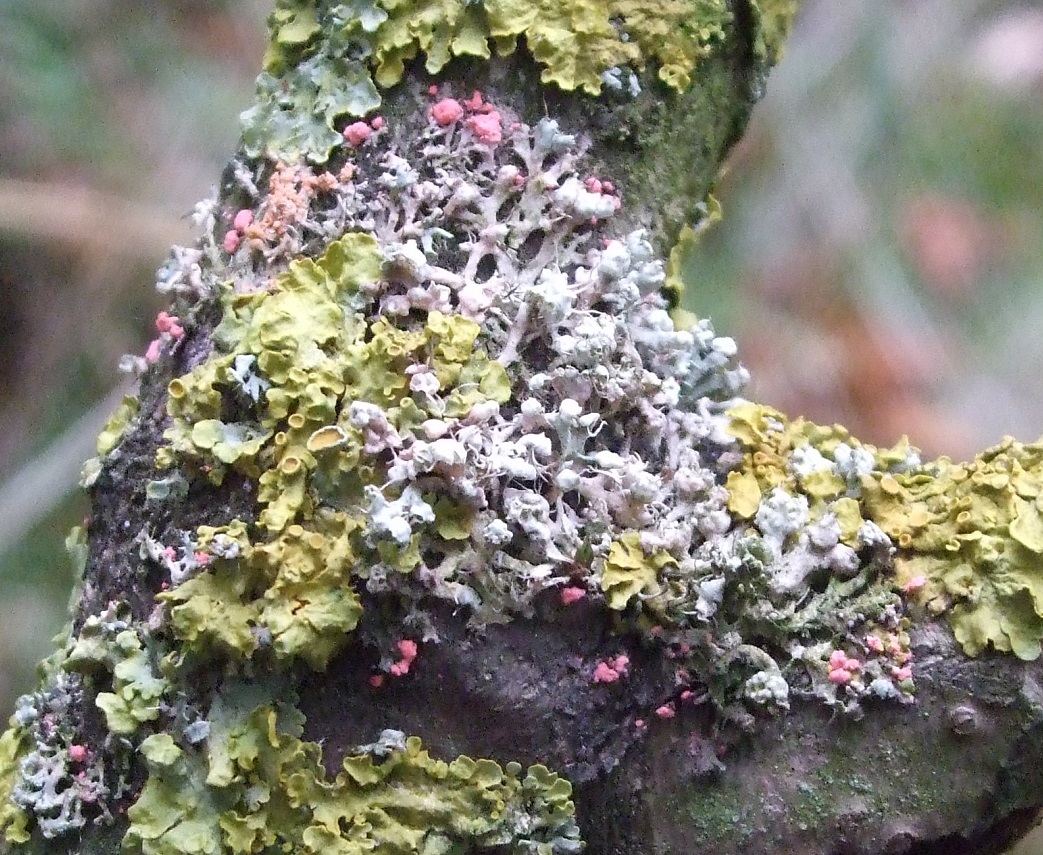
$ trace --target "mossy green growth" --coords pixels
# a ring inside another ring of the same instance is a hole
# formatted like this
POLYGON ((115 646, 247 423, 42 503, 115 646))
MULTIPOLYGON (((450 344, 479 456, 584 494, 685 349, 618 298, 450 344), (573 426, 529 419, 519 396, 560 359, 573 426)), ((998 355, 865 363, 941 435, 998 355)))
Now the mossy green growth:
POLYGON ((140 747, 151 773, 142 794, 128 814, 131 824, 124 843, 129 851, 152 855, 194 855, 213 852, 250 853, 265 851, 393 855, 421 852, 456 853, 500 846, 499 852, 574 853, 580 846, 569 782, 541 766, 499 765, 491 761, 460 757, 449 763, 430 757, 417 738, 386 730, 378 743, 358 749, 343 760, 340 774, 330 780, 322 765, 319 745, 301 741, 301 716, 290 706, 262 698, 267 693, 259 686, 232 684, 216 698, 211 711, 211 733, 206 750, 179 746, 165 733, 148 738, 140 747))
POLYGON ((800 4, 800 0, 753 0, 751 6, 757 18, 757 24, 755 32, 754 48, 756 55, 773 65, 780 59, 783 47, 789 33, 800 4))
POLYGON ((878 449, 855 441, 843 427, 822 427, 799 419, 791 422, 771 408, 744 403, 731 411, 731 431, 745 451, 743 464, 728 476, 729 509, 741 518, 752 519, 766 493, 778 485, 791 494, 807 496, 812 513, 835 512, 848 543, 863 521, 875 523, 896 544, 895 583, 914 594, 932 613, 946 615, 964 652, 973 657, 989 646, 1030 661, 1040 656, 1043 628, 1043 443, 1025 444, 1009 439, 962 465, 943 458, 923 464, 913 460, 907 440, 889 449, 878 449), (865 453, 866 466, 843 473, 835 463, 840 446, 865 453), (809 448, 819 452, 830 465, 801 470, 793 465, 795 451, 809 448))

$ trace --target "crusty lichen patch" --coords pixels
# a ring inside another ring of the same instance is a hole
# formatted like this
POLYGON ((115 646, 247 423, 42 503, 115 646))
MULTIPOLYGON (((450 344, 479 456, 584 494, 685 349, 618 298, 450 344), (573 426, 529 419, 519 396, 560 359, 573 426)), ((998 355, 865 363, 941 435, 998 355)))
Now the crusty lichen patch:
MULTIPOLYGON (((129 625, 120 608, 85 619, 59 673, 90 678, 109 733, 148 767, 148 782, 129 813, 128 850, 166 855, 278 845, 395 851, 425 838, 530 849, 532 829, 557 829, 536 848, 566 853, 577 845, 566 784, 548 772, 431 760, 412 742, 401 743, 404 780, 381 777, 398 766, 353 759, 334 782, 322 776, 318 746, 302 742, 291 674, 323 669, 359 631, 364 594, 395 602, 403 623, 384 626, 366 692, 424 667, 424 646, 440 640, 424 606, 433 598, 451 602, 473 627, 532 615, 538 598, 602 603, 627 631, 676 663, 674 695, 637 715, 667 719, 698 696, 744 726, 805 696, 854 713, 865 695, 909 702, 913 691, 907 629, 888 536, 863 515, 853 488, 865 452, 838 432, 791 424, 738 398, 747 374, 734 363, 735 344, 700 320, 681 330, 671 320, 666 268, 641 231, 613 231, 622 199, 610 180, 586 171, 583 143, 547 118, 531 128, 475 92, 462 101, 438 91, 407 133, 393 136, 379 115, 351 129, 343 161, 325 172, 269 160, 237 163, 234 189, 251 207, 199 211, 208 232, 197 252, 182 251, 162 273, 163 286, 182 297, 149 361, 177 352, 201 307, 221 307, 210 350, 167 386, 167 422, 150 499, 160 505, 234 481, 251 490, 254 511, 170 532, 140 531, 140 566, 159 586, 149 626, 129 625), (421 780, 436 813, 372 824, 421 780), (258 677, 237 689, 196 687, 191 674, 222 666, 258 677)), ((629 657, 585 663, 590 692, 603 692, 633 671, 629 657)), ((872 458, 893 476, 916 466, 910 452, 872 458)), ((42 828, 41 804, 27 798, 27 827, 42 828)), ((118 437, 100 466, 121 453, 118 437)))
POLYGON ((1043 546, 1043 519, 1038 502, 1043 491, 1043 443, 1024 444, 1009 438, 965 464, 943 458, 923 464, 906 442, 884 451, 858 442, 839 426, 825 428, 800 420, 790 421, 771 409, 746 404, 732 410, 732 430, 746 450, 743 466, 728 475, 729 509, 747 520, 759 513, 770 490, 805 499, 811 517, 833 514, 839 527, 839 542, 853 545, 860 527, 870 522, 894 544, 895 583, 934 614, 945 614, 966 654, 973 657, 989 647, 1032 661, 1040 655, 1043 632, 1043 576, 1038 569, 1043 546))

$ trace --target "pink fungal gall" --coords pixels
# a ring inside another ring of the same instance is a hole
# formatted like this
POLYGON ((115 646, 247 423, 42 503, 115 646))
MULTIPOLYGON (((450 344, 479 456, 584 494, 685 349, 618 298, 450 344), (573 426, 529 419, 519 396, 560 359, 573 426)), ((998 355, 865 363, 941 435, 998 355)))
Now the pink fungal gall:
POLYGON ((234 253, 239 248, 241 237, 235 230, 228 230, 224 236, 222 245, 225 251, 230 254, 234 253))
POLYGON ((881 653, 884 649, 884 645, 882 640, 877 636, 871 635, 866 637, 865 642, 867 647, 872 651, 876 653, 881 653))
POLYGON ((166 333, 175 338, 179 338, 184 335, 184 328, 180 325, 180 321, 179 317, 170 315, 165 311, 160 311, 157 316, 155 322, 156 329, 162 333, 166 333))
POLYGON ((435 122, 442 127, 446 127, 454 123, 460 119, 464 112, 463 108, 457 100, 450 98, 446 98, 437 102, 431 109, 430 113, 435 122))
POLYGON ((72 761, 78 763, 82 763, 87 759, 88 751, 84 745, 76 744, 72 744, 68 750, 69 756, 72 761))
POLYGON ((431 84, 428 88, 428 95, 434 96, 438 94, 438 88, 436 84, 431 84))
POLYGON ((385 680, 384 675, 380 674, 375 674, 368 677, 368 682, 371 687, 375 689, 379 688, 383 686, 385 680))
POLYGON ((844 685, 850 682, 852 678, 852 674, 848 671, 843 669, 830 670, 828 677, 829 681, 835 684, 844 685))
POLYGON ((474 90, 470 99, 466 99, 463 104, 469 111, 480 111, 484 108, 482 93, 478 90, 474 90))
POLYGON ((619 679, 620 674, 606 662, 599 662, 593 674, 593 683, 611 683, 615 682, 619 679))
POLYGON ((180 321, 178 317, 169 315, 166 311, 160 311, 157 315, 155 321, 155 326, 158 332, 166 332, 170 330, 171 326, 176 324, 180 321))
POLYGON ((927 583, 927 578, 923 575, 917 575, 912 578, 901 587, 904 592, 910 593, 918 591, 925 587, 927 583))
POLYGON ((344 139, 352 146, 357 148, 368 140, 372 133, 372 128, 365 122, 359 121, 351 124, 346 127, 343 132, 344 139))
POLYGON ((567 606, 586 598, 586 591, 582 588, 574 586, 568 586, 561 589, 560 597, 562 604, 567 606))
POLYGON ((672 704, 665 704, 655 709, 655 715, 661 719, 671 719, 676 716, 676 712, 672 704))
POLYGON ((892 667, 891 672, 893 677, 900 682, 911 679, 912 677, 912 671, 911 667, 906 666, 900 668, 892 667))
POLYGON ((232 223, 234 228, 240 233, 253 223, 254 216, 252 211, 248 209, 241 209, 236 213, 232 223))
POLYGON ((198 551, 194 553, 193 557, 196 563, 200 565, 206 565, 210 563, 211 557, 209 553, 202 551, 198 551))
POLYGON ((835 670, 845 668, 848 656, 841 650, 834 650, 829 659, 829 670, 835 670))
POLYGON ((410 639, 400 639, 396 645, 401 656, 400 660, 392 664, 390 670, 391 676, 403 676, 409 672, 412 663, 416 658, 418 650, 416 642, 410 639))
POLYGON ((502 132, 501 117, 498 111, 493 110, 484 114, 471 116, 467 121, 468 127, 479 141, 488 145, 497 145, 502 139, 502 132))
POLYGON ((385 122, 384 117, 380 116, 375 116, 370 122, 370 127, 374 130, 378 131, 384 126, 385 122))

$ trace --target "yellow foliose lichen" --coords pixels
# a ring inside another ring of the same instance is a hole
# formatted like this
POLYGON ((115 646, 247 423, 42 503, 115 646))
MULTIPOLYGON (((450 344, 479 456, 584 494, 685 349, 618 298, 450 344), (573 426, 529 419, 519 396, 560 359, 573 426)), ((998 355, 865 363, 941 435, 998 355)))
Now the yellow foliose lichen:
POLYGON ((867 478, 864 487, 866 511, 899 546, 897 569, 899 583, 913 588, 930 611, 945 612, 964 651, 973 657, 989 646, 1030 661, 1040 655, 1043 636, 1043 572, 1039 561, 1043 552, 1043 518, 1039 502, 1043 485, 1043 443, 1024 444, 1008 439, 966 464, 954 464, 944 457, 915 473, 867 478))
POLYGON ((264 698, 260 687, 233 684, 219 695, 211 709, 211 729, 206 751, 180 748, 164 735, 148 738, 141 749, 149 768, 149 780, 128 814, 131 824, 124 843, 145 855, 186 855, 222 851, 245 853, 274 850, 308 853, 385 853, 459 850, 502 845, 513 852, 532 851, 550 852, 565 844, 579 845, 569 782, 538 764, 523 772, 521 765, 460 757, 448 763, 429 756, 417 738, 385 730, 378 744, 346 757, 336 778, 330 780, 322 765, 319 745, 301 740, 301 716, 290 707, 264 698), (369 749, 381 753, 377 762, 369 749))
POLYGON ((612 543, 601 574, 601 587, 604 592, 608 606, 615 610, 623 610, 633 598, 642 595, 654 596, 661 592, 660 575, 663 568, 669 565, 676 565, 676 559, 662 549, 647 555, 640 544, 640 535, 635 532, 628 532, 612 543))
POLYGON ((28 751, 29 743, 24 730, 16 725, 13 719, 9 723, 9 728, 0 735, 0 828, 7 842, 14 844, 23 843, 29 841, 28 824, 29 818, 25 812, 14 804, 10 796, 19 779, 21 762, 28 751))

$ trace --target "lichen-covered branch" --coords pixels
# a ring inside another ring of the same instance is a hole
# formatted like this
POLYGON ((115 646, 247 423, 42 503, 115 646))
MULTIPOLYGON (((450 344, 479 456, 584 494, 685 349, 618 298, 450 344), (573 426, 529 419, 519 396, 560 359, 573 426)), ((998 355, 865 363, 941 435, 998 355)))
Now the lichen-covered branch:
POLYGON ((83 473, 94 515, 69 541, 83 574, 70 628, 0 739, 0 848, 13 853, 462 853, 897 852, 950 839, 984 852, 1021 830, 1040 800, 1034 737, 1043 713, 1036 666, 1043 634, 1041 448, 1009 442, 968 464, 924 463, 906 443, 886 451, 745 401, 735 342, 678 309, 677 255, 718 212, 708 191, 776 56, 796 5, 790 0, 575 0, 568 2, 357 0, 282 0, 272 17, 272 43, 239 151, 214 198, 197 207, 198 245, 175 250, 157 283, 173 300, 145 357, 126 360, 142 376, 140 393, 117 411, 83 473))

